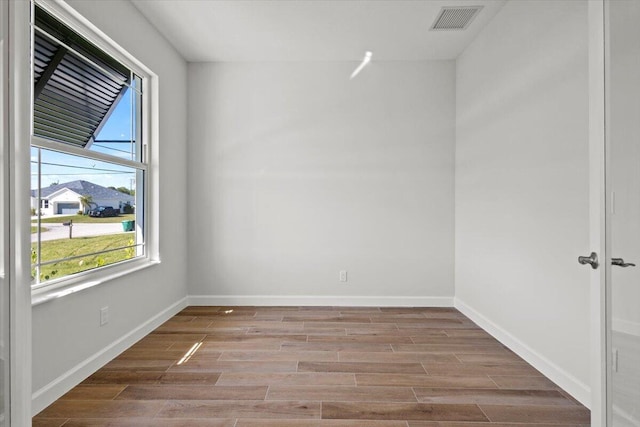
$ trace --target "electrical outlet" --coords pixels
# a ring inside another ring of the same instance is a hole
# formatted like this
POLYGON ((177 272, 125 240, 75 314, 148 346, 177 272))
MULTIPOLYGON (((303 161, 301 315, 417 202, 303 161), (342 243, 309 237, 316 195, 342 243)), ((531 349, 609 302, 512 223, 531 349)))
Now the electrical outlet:
POLYGON ((109 307, 107 306, 100 309, 100 326, 102 326, 106 325, 109 321, 109 307))
POLYGON ((347 271, 345 270, 341 270, 339 273, 339 281, 342 282, 347 282, 347 271))

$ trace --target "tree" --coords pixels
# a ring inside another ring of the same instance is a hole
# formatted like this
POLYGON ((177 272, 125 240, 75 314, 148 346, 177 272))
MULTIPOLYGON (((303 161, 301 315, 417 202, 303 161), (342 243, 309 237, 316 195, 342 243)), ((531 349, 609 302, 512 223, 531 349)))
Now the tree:
POLYGON ((119 187, 116 188, 116 187, 111 186, 107 188, 109 188, 128 195, 135 195, 135 190, 131 190, 123 186, 119 187))
POLYGON ((84 195, 79 198, 79 200, 83 208, 83 212, 86 214, 91 207, 92 203, 93 205, 93 200, 92 196, 88 195, 84 195))

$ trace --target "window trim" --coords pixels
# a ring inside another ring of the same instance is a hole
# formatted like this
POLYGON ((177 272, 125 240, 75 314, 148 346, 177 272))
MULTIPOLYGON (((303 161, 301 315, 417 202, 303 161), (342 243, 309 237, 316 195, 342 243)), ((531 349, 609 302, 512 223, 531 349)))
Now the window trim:
MULTIPOLYGON (((36 5, 68 26, 97 47, 124 65, 144 81, 144 89, 142 95, 142 121, 141 162, 117 159, 119 163, 144 171, 145 176, 143 190, 145 199, 143 204, 145 251, 143 256, 52 280, 37 285, 31 289, 32 306, 48 301, 119 278, 134 272, 160 263, 159 242, 159 162, 157 157, 159 138, 159 104, 158 100, 159 88, 158 76, 141 62, 62 0, 32 0, 31 9, 33 15, 36 5)), ((33 120, 30 120, 30 145, 41 148, 67 152, 98 160, 113 162, 113 158, 98 152, 83 150, 69 145, 47 140, 33 135, 33 120)), ((31 22, 31 53, 33 48, 35 30, 31 22)), ((31 78, 33 83, 33 63, 30 67, 31 78)), ((30 118, 33 113, 33 101, 31 101, 30 118)))
POLYGON ((128 260, 107 266, 74 274, 65 278, 50 281, 51 285, 43 286, 32 290, 31 306, 36 306, 84 290, 97 286, 147 268, 160 263, 160 260, 149 260, 144 257, 128 260))

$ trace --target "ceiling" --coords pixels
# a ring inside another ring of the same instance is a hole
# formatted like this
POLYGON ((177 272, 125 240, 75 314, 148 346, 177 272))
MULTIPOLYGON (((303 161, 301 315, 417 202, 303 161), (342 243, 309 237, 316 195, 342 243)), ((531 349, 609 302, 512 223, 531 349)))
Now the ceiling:
POLYGON ((373 51, 373 60, 423 60, 456 58, 500 9, 507 0, 161 0, 132 0, 134 4, 189 62, 231 61, 332 61, 361 60, 366 50, 373 51), (443 6, 479 6, 485 6, 465 31, 428 31, 443 6))

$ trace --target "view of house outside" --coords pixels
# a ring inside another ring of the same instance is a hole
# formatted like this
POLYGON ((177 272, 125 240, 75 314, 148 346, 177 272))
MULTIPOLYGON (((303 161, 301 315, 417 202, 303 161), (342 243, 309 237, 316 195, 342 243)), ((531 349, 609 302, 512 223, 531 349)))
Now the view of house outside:
POLYGON ((32 262, 40 261, 40 267, 31 269, 34 281, 38 275, 38 283, 133 258, 136 252, 134 247, 135 243, 135 192, 125 187, 105 187, 82 179, 50 185, 44 188, 32 190, 31 200, 32 218, 32 262), (61 261, 47 264, 57 260, 61 261))
POLYGON ((137 254, 135 229, 136 181, 137 169, 37 148, 33 148, 34 155, 40 157, 40 162, 34 161, 32 174, 35 182, 31 189, 32 239, 32 276, 36 284, 133 258, 137 254), (41 187, 37 185, 39 166, 41 187))

